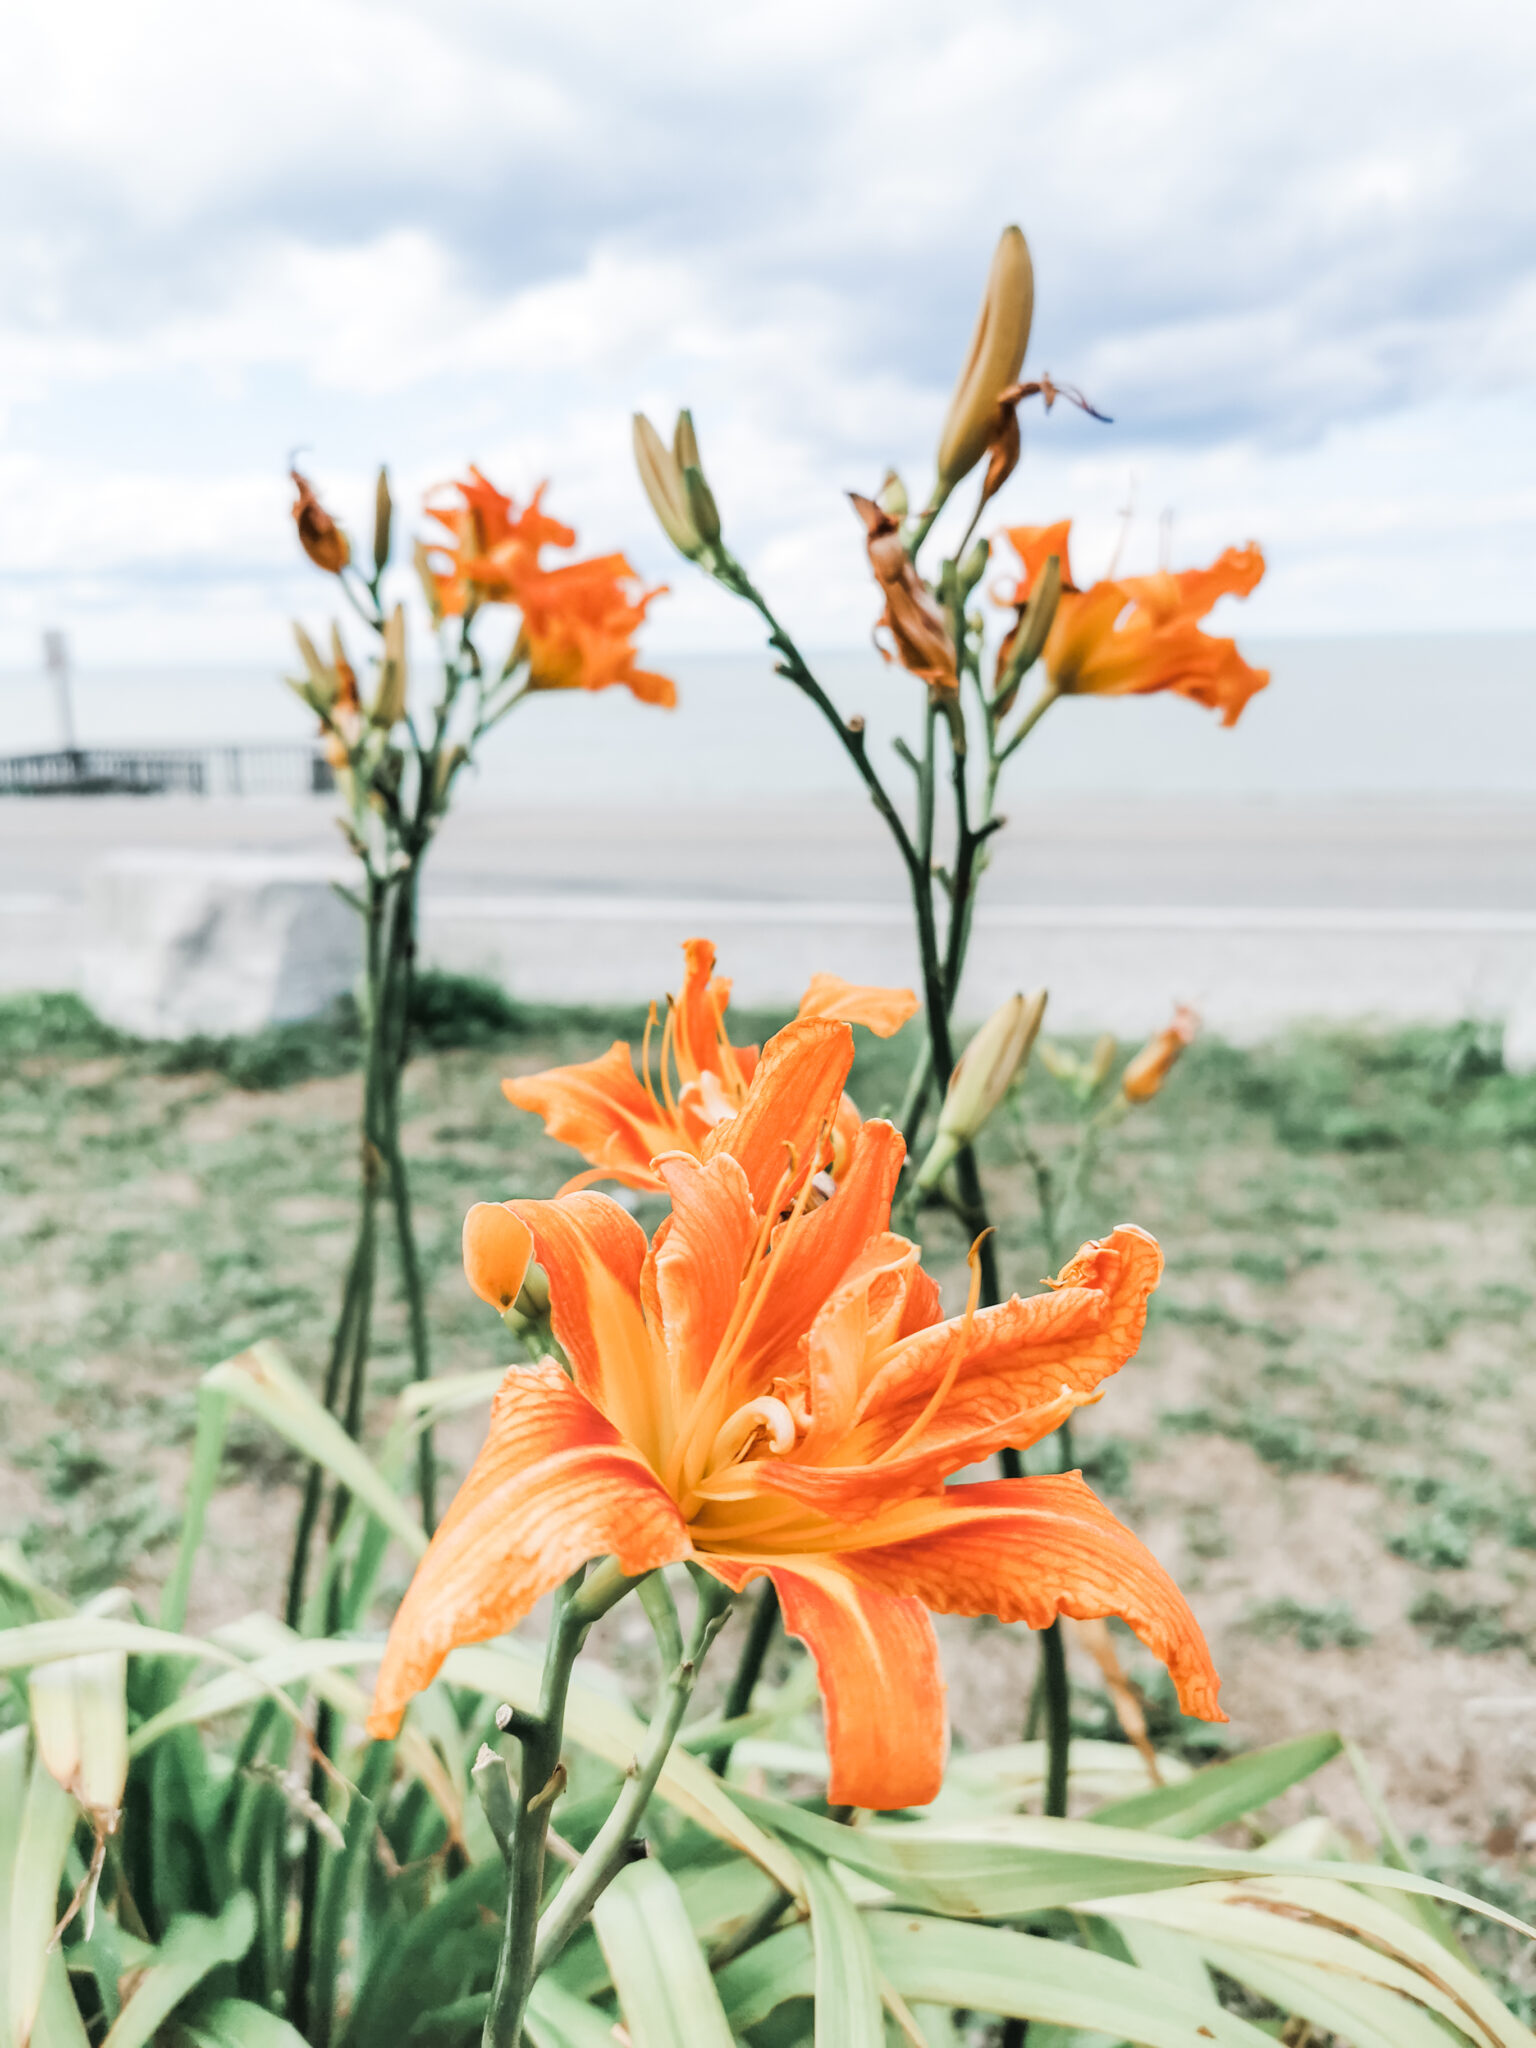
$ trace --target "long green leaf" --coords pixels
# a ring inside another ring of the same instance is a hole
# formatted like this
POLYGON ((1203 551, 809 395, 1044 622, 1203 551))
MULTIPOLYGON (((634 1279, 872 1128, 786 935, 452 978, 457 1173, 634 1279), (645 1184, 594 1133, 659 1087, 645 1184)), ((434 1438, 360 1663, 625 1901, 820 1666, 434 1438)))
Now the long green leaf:
POLYGON ((599 1898, 592 1914, 597 1935, 610 1969, 633 2048, 734 2048, 731 2030, 675 1883, 659 1862, 648 1860, 628 1865, 599 1898))
POLYGON ((1203 1945, 1208 1941, 1272 1957, 1282 1964, 1313 1966, 1377 1985, 1419 2001, 1474 2037, 1480 2027, 1490 2041, 1516 2048, 1536 2048, 1536 2037, 1506 2010, 1475 1972, 1449 1953, 1418 1921, 1395 1910, 1392 1904, 1340 1883, 1314 1878, 1280 1878, 1239 1886, 1217 1885, 1105 1904, 1106 1918, 1149 1922, 1182 1932, 1203 1945))
POLYGON ((1154 1833, 1034 1816, 1015 1816, 959 1828, 918 1823, 845 1828, 787 1803, 739 1794, 739 1803, 756 1820, 877 1881, 901 1900, 920 1908, 972 1918, 1018 1917, 1030 1912, 1228 1877, 1314 1877, 1441 1898, 1536 1940, 1536 1931, 1488 1902, 1416 1875, 1384 1867, 1331 1862, 1314 1864, 1220 1847, 1205 1840, 1187 1845, 1154 1833))
POLYGON ((58 1918, 58 1899, 65 1863, 79 1814, 79 1808, 34 1755, 27 1778, 17 1833, 7 1908, 7 2005, 10 2042, 26 2042, 43 1992, 49 1946, 58 1918))
POLYGON ((157 1961, 149 1968, 103 2041, 102 2048, 142 2048, 182 2001, 216 1966, 237 1962, 249 1947, 256 1930, 256 1909, 249 1893, 236 1893, 216 1920, 186 1916, 174 1922, 157 1952, 157 1961))
POLYGON ((160 1611, 161 1626, 178 1631, 183 1627, 197 1551, 200 1547, 209 1503, 219 1479, 227 1430, 228 1398, 220 1389, 205 1382, 198 1389, 197 1430, 175 1566, 163 1592, 160 1611))
POLYGON ((1200 1945, 1200 1953, 1215 1967, 1286 2012, 1347 2041, 1351 2048, 1447 2048, 1447 2042, 1465 2043, 1469 2037, 1460 2028, 1451 2034, 1427 2011, 1399 1995, 1375 1985, 1295 1962, 1291 1964, 1214 1942, 1200 1945))
POLYGON ((54 1950, 47 1955, 40 1996, 28 2048, 89 2048, 89 2040, 70 1982, 64 1955, 61 1950, 54 1950))
POLYGON ((1186 1839, 1212 1832, 1265 1805, 1339 1755, 1343 1746, 1339 1735, 1329 1732, 1309 1735, 1209 1765, 1181 1783, 1154 1788, 1114 1801, 1088 1816, 1095 1824, 1142 1829, 1186 1839))
POLYGON ((209 1370, 202 1385, 217 1390, 269 1424, 309 1458, 327 1468, 418 1559, 426 1549, 427 1536, 417 1520, 334 1416, 330 1415, 274 1345, 263 1342, 209 1370))
MULTIPOLYGON (((1126 1963, 1045 1938, 905 1913, 883 1912, 864 1915, 871 1949, 882 1978, 907 2001, 969 2009, 1104 2034, 1149 2048, 1194 2048, 1195 2042, 1211 2042, 1218 2048, 1274 2048, 1271 2038, 1220 2007, 1211 1992, 1202 1997, 1151 1978, 1126 1963)), ((785 2000, 810 1994, 814 1981, 814 1960, 805 1930, 796 1928, 775 1936, 721 1970, 716 1983, 737 2034, 760 2024, 785 2000)))
POLYGON ((815 1964, 815 2048, 884 2048, 885 2027, 876 1966, 862 1918, 837 1882, 834 1872, 817 1857, 806 1857, 802 1863, 807 1883, 815 1964))
MULTIPOLYGON (((743 1813, 737 1800, 702 1762, 674 1746, 658 1780, 656 1795, 712 1834, 747 1854, 798 1899, 804 1897, 804 1880, 799 1861, 786 1844, 764 1831, 743 1813)), ((624 1772, 644 1745, 645 1727, 623 1702, 606 1697, 577 1681, 570 1689, 564 1722, 569 1740, 624 1772)), ((445 1679, 530 1711, 537 1711, 543 1662, 516 1646, 465 1649, 453 1651, 442 1671, 445 1679)))
POLYGON ((1211 2041, 1218 2048, 1273 2048, 1272 2038, 1220 2006, 1212 1991, 1201 1996, 1104 1955, 1046 1938, 906 1914, 882 1913, 868 1916, 871 1944, 881 1972, 903 1997, 923 2002, 964 2006, 1006 2016, 1105 2033, 1150 2048, 1191 2048, 1195 2041, 1211 2041))
POLYGON ((303 2037, 287 2020, 248 2000, 230 1997, 215 2000, 179 2021, 179 2030, 199 2048, 307 2048, 303 2037))
POLYGON ((307 1639, 294 1636, 290 1644, 185 1692, 135 1730, 129 1740, 129 1755, 137 1755, 175 1728, 204 1721, 270 1695, 272 1691, 331 1670, 375 1662, 379 1656, 378 1646, 330 1639, 307 1639))
POLYGON ((615 2034, 611 2020, 592 2006, 563 1988, 546 1973, 534 1985, 525 2022, 525 2032, 535 2048, 615 2048, 615 2034))

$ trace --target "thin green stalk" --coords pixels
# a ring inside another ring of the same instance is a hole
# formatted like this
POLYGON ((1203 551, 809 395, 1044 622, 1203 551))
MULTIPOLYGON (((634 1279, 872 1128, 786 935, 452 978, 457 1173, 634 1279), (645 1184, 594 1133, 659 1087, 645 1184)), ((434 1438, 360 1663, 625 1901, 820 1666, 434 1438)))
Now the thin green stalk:
MULTIPOLYGON (((721 1719, 729 1724, 747 1713, 769 1649, 776 1633, 780 1616, 778 1596, 772 1580, 765 1577, 760 1585, 746 1640, 721 1709, 721 1719)), ((711 1769, 723 1777, 728 1767, 733 1745, 727 1742, 711 1752, 707 1759, 711 1769)))
MULTIPOLYGON (((644 1748, 630 1765, 623 1788, 604 1823, 540 1919, 532 1960, 535 1977, 553 1962, 628 1859, 630 1845, 678 1733, 704 1656, 729 1611, 732 1595, 717 1582, 700 1573, 698 1577, 698 1607, 693 1631, 667 1679, 662 1705, 651 1722, 644 1748)), ((670 1610, 671 1600, 658 1573, 641 1589, 659 1588, 670 1610)), ((676 1612, 672 1613, 671 1634, 676 1636, 676 1612)))
POLYGON ((544 1884, 545 1855, 551 1812, 562 1786, 561 1753, 566 1702, 577 1656, 591 1624, 632 1586, 611 1564, 603 1566, 584 1588, 580 1571, 558 1593, 547 1646, 538 1714, 518 1717, 513 1724, 522 1752, 514 1822, 505 1853, 507 1892, 502 1941, 483 2036, 483 2048, 520 2048, 526 2005, 535 1974, 534 1956, 544 1884))
POLYGON ((1062 1625, 1059 1618, 1039 1635, 1044 1673, 1048 1750, 1045 1810, 1046 1816, 1066 1818, 1070 1753, 1070 1696, 1062 1625))

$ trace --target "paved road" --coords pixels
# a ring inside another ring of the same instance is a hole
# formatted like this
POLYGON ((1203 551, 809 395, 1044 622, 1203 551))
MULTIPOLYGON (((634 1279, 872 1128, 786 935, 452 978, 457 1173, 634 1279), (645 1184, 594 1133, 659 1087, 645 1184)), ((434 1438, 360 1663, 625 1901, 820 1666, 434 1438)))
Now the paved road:
MULTIPOLYGON (((1499 797, 1347 800, 1049 799, 1019 814, 997 838, 987 900, 996 905, 1536 910, 1536 802, 1499 797)), ((468 806, 452 819, 430 861, 428 891, 449 896, 580 891, 742 900, 876 902, 900 898, 904 880, 877 817, 862 803, 760 803, 684 808, 671 800, 653 809, 468 806)), ((124 846, 333 852, 338 844, 327 803, 176 799, 0 799, 0 914, 19 898, 76 904, 91 860, 124 846)))
MULTIPOLYGON (((1536 1060, 1536 803, 1505 799, 1247 801, 1059 799, 1036 806, 1001 835, 971 949, 961 1008, 979 1016, 1011 988, 1050 985, 1056 1027, 1140 1032, 1162 1020, 1174 1000, 1194 1000, 1215 1027, 1238 1037, 1260 1036, 1298 1017, 1449 1020, 1470 1014, 1520 1020, 1536 1060)), ((690 808, 671 800, 647 810, 466 807, 451 822, 431 860, 424 900, 424 951, 439 964, 494 975, 528 998, 637 1001, 661 992, 675 977, 678 942, 698 931, 716 938, 743 1001, 789 1005, 818 967, 859 980, 907 983, 916 978, 902 873, 877 818, 864 806, 802 802, 690 808)), ((86 876, 96 858, 124 847, 175 848, 195 867, 199 851, 342 855, 326 804, 144 799, 0 802, 0 987, 76 987, 91 939, 84 910, 86 876)))

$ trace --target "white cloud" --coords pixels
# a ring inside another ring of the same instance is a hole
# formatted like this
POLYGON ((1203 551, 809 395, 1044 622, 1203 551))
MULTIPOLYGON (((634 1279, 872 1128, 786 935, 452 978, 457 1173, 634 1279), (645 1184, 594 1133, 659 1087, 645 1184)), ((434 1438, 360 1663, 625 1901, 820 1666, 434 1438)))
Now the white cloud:
POLYGON ((692 400, 731 526, 809 639, 862 641, 871 609, 857 533, 839 495, 896 459, 917 492, 996 225, 1021 217, 1035 247, 1040 288, 1034 360, 1084 383, 1118 423, 1028 422, 1029 459, 1008 503, 1019 520, 1069 509, 1106 544, 1133 469, 1148 507, 1176 502, 1180 543, 1200 552, 1257 533, 1273 565, 1251 612, 1268 627, 1456 623, 1470 591, 1485 623, 1536 623, 1524 560, 1536 516, 1517 452, 1532 423, 1536 351, 1536 15, 1490 0, 1462 0, 1453 35, 1427 0, 1237 4, 978 5, 947 15, 912 0, 789 0, 772 10, 664 0, 640 13, 607 0, 564 14, 524 0, 276 0, 255 19, 192 1, 30 3, 12 20, 10 67, 28 80, 0 138, 0 255, 11 287, 0 323, 0 653, 21 648, 44 611, 127 641, 278 640, 282 613, 321 594, 293 552, 280 471, 296 441, 340 505, 365 507, 375 455, 392 457, 403 499, 473 456, 519 490, 552 473, 558 510, 677 587, 656 637, 698 646, 745 636, 749 624, 666 554, 627 467, 628 411, 692 400), (178 616, 167 640, 145 625, 153 592, 178 616))

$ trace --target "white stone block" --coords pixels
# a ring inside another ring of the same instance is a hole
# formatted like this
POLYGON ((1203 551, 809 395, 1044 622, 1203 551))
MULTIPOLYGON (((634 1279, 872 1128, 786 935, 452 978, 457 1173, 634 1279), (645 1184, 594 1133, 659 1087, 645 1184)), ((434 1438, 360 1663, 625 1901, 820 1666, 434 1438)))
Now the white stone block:
POLYGON ((345 864, 301 856, 135 849, 100 858, 87 879, 80 991, 103 1021, 142 1037, 160 1039, 241 1034, 314 1015, 355 985, 362 965, 361 921, 331 885, 352 878, 345 864))

